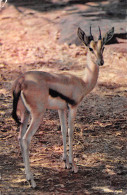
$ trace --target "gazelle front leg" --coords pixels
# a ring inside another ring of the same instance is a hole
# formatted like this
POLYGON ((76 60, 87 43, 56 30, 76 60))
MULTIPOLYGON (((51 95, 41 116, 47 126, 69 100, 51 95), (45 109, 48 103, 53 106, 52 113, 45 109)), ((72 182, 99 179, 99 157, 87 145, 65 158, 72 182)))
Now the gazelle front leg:
POLYGON ((73 138, 74 124, 75 116, 76 118, 77 107, 72 107, 74 108, 70 107, 69 109, 68 122, 69 130, 68 128, 69 143, 69 163, 72 167, 72 171, 75 173, 79 172, 78 171, 78 169, 74 161, 73 150, 73 138))
POLYGON ((68 166, 68 160, 66 147, 66 143, 67 129, 67 120, 66 113, 67 115, 66 110, 58 110, 60 120, 61 128, 62 135, 63 139, 63 160, 65 163, 65 168, 68 168, 69 164, 68 166))

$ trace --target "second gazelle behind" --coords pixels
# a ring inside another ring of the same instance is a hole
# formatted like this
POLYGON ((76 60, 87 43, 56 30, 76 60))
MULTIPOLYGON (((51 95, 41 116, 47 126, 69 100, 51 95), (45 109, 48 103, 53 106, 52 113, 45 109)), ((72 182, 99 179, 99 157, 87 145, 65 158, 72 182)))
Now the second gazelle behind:
POLYGON ((90 35, 88 38, 82 29, 78 28, 78 35, 80 39, 85 45, 88 49, 87 56, 87 65, 86 65, 83 79, 68 73, 63 73, 59 74, 39 71, 30 71, 25 73, 18 78, 15 82, 13 88, 13 110, 12 115, 15 120, 20 126, 19 140, 23 157, 25 168, 26 177, 28 181, 30 181, 32 187, 35 188, 36 184, 30 169, 29 156, 29 145, 32 138, 35 133, 39 127, 46 109, 54 109, 58 110, 61 125, 61 129, 63 138, 63 159, 65 162, 65 167, 68 168, 72 167, 72 170, 76 173, 78 170, 76 164, 74 163, 73 150, 73 126, 76 115, 77 108, 80 103, 83 99, 95 86, 98 78, 99 70, 99 66, 102 66, 104 63, 103 56, 104 46, 113 36, 114 32, 114 28, 107 32, 104 38, 101 37, 101 32, 99 27, 99 37, 96 42, 93 37, 90 29, 90 35), (68 130, 69 144, 69 159, 66 150, 66 140, 67 130, 68 130), (29 127, 27 129, 28 120, 31 115, 31 119, 29 127), (68 111, 68 128, 67 127, 67 109, 68 111))

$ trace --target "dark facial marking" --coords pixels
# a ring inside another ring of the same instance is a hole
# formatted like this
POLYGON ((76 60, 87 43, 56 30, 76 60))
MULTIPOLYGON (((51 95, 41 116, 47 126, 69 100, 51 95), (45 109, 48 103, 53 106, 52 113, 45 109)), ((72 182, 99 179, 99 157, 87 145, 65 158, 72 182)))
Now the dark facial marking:
POLYGON ((93 53, 94 53, 93 48, 89 47, 89 50, 93 53))

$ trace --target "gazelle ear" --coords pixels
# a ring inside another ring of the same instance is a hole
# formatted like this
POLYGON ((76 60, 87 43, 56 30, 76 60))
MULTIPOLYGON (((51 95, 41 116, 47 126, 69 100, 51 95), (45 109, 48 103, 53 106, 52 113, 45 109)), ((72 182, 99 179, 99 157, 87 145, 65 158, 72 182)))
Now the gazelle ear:
POLYGON ((111 40, 114 34, 114 27, 111 27, 113 28, 109 30, 106 34, 103 39, 103 45, 104 45, 111 40))
POLYGON ((81 28, 78 28, 77 34, 80 40, 87 46, 88 46, 89 42, 88 38, 85 33, 81 28))

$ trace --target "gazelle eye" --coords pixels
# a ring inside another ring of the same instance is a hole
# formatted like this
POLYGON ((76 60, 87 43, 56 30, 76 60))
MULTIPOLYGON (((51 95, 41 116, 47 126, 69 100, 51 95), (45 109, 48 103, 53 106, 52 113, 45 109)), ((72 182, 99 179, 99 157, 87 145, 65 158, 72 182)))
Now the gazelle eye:
POLYGON ((93 53, 94 53, 93 49, 91 48, 88 49, 93 53))

